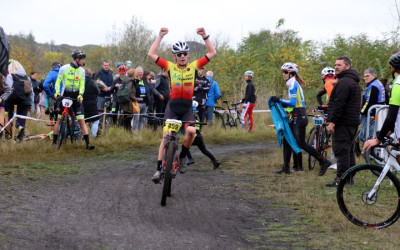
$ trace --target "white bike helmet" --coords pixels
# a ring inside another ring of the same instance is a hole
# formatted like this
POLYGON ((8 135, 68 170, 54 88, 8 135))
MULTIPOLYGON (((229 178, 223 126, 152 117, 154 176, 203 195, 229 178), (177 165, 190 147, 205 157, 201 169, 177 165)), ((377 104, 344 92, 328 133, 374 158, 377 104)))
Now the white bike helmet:
POLYGON ((182 52, 189 52, 189 47, 187 43, 185 42, 177 41, 179 42, 174 43, 172 46, 172 53, 175 54, 182 52))
POLYGON ((330 75, 333 76, 335 75, 335 70, 333 68, 329 67, 325 67, 321 72, 321 77, 328 76, 330 75))
POLYGON ((281 68, 281 70, 285 70, 291 72, 296 72, 297 74, 298 70, 298 66, 294 63, 290 62, 287 62, 283 64, 281 68))
POLYGON ((252 76, 254 76, 254 72, 252 71, 247 71, 243 74, 246 76, 254 77, 252 76))

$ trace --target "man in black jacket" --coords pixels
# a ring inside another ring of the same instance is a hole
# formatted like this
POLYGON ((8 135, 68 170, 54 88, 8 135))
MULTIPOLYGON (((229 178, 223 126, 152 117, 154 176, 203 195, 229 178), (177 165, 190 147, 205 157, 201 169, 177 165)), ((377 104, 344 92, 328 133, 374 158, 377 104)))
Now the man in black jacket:
POLYGON ((247 83, 245 95, 245 98, 241 100, 241 103, 244 103, 243 108, 241 115, 241 124, 243 129, 245 128, 246 124, 246 119, 245 121, 246 116, 248 116, 249 122, 249 126, 248 131, 250 132, 252 131, 253 123, 252 112, 253 114, 253 109, 255 105, 256 98, 255 91, 255 87, 253 83, 252 79, 254 75, 254 72, 250 71, 246 71, 244 77, 247 83))
POLYGON ((157 117, 164 117, 164 111, 165 113, 166 106, 169 100, 169 96, 171 91, 170 88, 170 83, 169 74, 167 70, 163 69, 162 70, 156 77, 155 89, 162 95, 162 98, 155 98, 155 102, 157 117))
MULTIPOLYGON (((351 69, 350 59, 347 57, 340 57, 336 60, 335 67, 335 72, 338 78, 338 81, 333 89, 328 105, 328 130, 334 132, 333 137, 333 151, 337 159, 337 176, 333 182, 326 185, 329 187, 336 187, 341 177, 345 171, 355 164, 354 145, 354 141, 358 127, 360 123, 360 115, 361 93, 359 83, 360 79, 359 75, 355 70, 351 69)), ((327 168, 321 168, 321 173, 324 174, 327 168)))
POLYGON ((205 68, 201 67, 198 71, 195 79, 194 86, 193 100, 197 102, 198 104, 197 109, 198 111, 199 121, 202 122, 204 121, 206 113, 206 104, 208 97, 208 92, 211 86, 210 80, 205 76, 205 68))

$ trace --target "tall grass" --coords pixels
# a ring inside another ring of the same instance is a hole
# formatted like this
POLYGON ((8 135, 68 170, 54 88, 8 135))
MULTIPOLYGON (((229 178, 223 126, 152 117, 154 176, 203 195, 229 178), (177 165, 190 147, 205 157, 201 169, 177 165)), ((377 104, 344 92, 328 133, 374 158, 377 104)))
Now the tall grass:
MULTIPOLYGON (((79 156, 87 156, 108 153, 114 151, 121 151, 131 149, 152 150, 159 145, 162 138, 162 130, 160 127, 157 131, 147 128, 134 133, 125 131, 122 127, 116 127, 112 126, 105 135, 97 138, 91 138, 91 143, 97 147, 94 151, 87 151, 84 146, 84 141, 79 144, 72 144, 67 141, 67 144, 63 145, 60 150, 52 146, 49 139, 41 140, 24 141, 14 145, 14 149, 11 148, 11 141, 0 140, 0 154, 2 159, 0 165, 16 165, 33 162, 45 162, 64 161, 79 156)), ((272 123, 269 113, 253 113, 254 121, 253 131, 250 133, 246 130, 238 128, 229 128, 223 129, 218 123, 211 127, 203 126, 202 133, 205 139, 206 143, 225 144, 234 143, 243 143, 255 141, 274 139, 275 130, 267 126, 272 123)), ((38 134, 50 132, 50 126, 44 122, 38 122, 27 120, 25 134, 38 134)))

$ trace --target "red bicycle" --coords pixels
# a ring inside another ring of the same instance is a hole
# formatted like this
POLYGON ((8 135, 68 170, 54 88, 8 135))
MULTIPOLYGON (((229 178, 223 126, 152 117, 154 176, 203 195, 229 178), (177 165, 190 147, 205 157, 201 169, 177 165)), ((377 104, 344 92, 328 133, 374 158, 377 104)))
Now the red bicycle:
POLYGON ((59 138, 57 142, 57 147, 59 150, 63 142, 66 143, 68 136, 70 137, 72 143, 73 143, 75 139, 76 141, 80 142, 82 136, 81 135, 81 130, 78 124, 74 113, 72 109, 73 101, 77 101, 78 100, 67 97, 60 97, 61 99, 61 104, 64 109, 63 111, 59 128, 59 138))

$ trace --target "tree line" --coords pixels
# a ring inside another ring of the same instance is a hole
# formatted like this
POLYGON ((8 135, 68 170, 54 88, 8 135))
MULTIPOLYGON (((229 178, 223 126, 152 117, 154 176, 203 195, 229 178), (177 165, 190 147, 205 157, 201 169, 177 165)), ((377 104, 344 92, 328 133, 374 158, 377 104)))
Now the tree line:
MULTIPOLYGON (((271 95, 283 96, 286 90, 281 73, 280 68, 283 63, 289 61, 295 62, 299 67, 299 73, 307 83, 304 89, 306 100, 312 104, 316 103, 315 96, 322 86, 320 71, 327 66, 334 67, 335 59, 340 56, 348 56, 352 62, 352 67, 360 73, 361 79, 363 72, 370 66, 377 70, 379 78, 391 78, 388 62, 390 56, 394 53, 399 51, 399 32, 395 31, 384 35, 382 39, 371 39, 365 34, 359 34, 349 37, 345 37, 339 34, 331 41, 321 41, 303 40, 296 31, 284 28, 284 19, 280 19, 274 30, 262 30, 258 32, 249 34, 234 48, 227 45, 227 41, 216 34, 213 40, 218 52, 206 69, 214 71, 214 80, 218 81, 224 99, 236 101, 243 97, 245 85, 243 74, 247 69, 255 72, 254 80, 257 90, 257 102, 262 105, 266 105, 266 98, 271 95)), ((148 29, 143 22, 134 17, 128 22, 119 27, 114 27, 107 37, 107 43, 103 45, 89 45, 78 47, 87 53, 86 66, 94 71, 100 70, 103 60, 108 60, 114 69, 117 62, 131 60, 135 66, 141 66, 157 73, 159 69, 147 56, 147 52, 154 40, 157 33, 148 29)), ((10 58, 20 61, 24 66, 28 75, 31 70, 37 71, 40 77, 45 77, 48 72, 53 61, 69 62, 71 50, 78 48, 67 45, 55 45, 53 41, 45 44, 40 44, 36 42, 33 34, 8 35, 11 43, 11 53, 10 58)), ((205 46, 200 42, 190 41, 192 59, 201 57, 205 52, 205 46)), ((158 53, 163 57, 171 61, 170 44, 163 43, 158 53)), ((365 83, 360 81, 361 88, 365 88, 365 83)))

